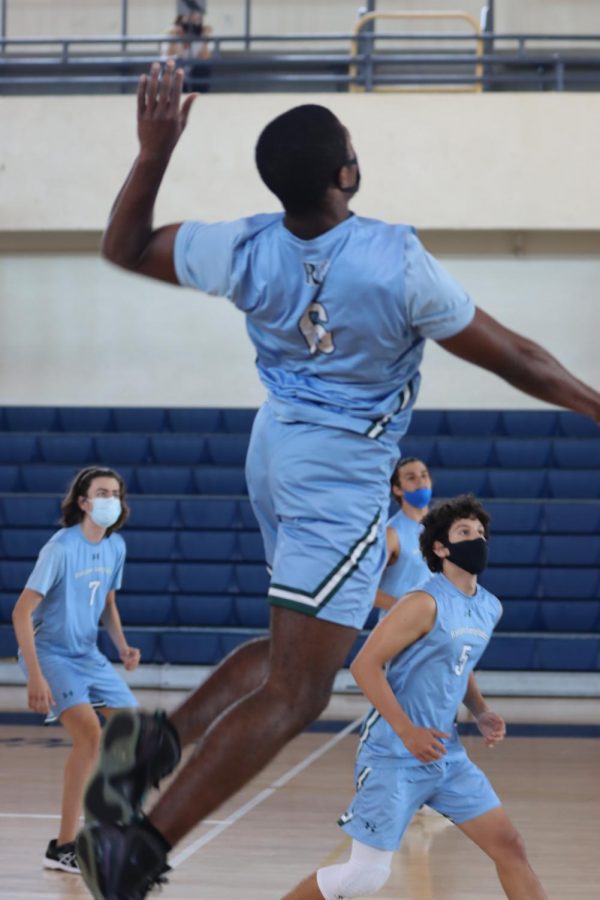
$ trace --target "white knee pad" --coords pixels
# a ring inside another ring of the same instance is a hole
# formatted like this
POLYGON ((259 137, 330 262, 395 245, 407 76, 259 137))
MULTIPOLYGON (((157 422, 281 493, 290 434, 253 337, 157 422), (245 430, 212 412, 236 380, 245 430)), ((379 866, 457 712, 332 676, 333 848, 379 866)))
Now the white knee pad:
POLYGON ((342 900, 373 895, 385 885, 389 877, 393 851, 385 851, 373 848, 354 840, 350 859, 345 863, 322 868, 317 871, 317 882, 320 890, 326 900, 342 900))

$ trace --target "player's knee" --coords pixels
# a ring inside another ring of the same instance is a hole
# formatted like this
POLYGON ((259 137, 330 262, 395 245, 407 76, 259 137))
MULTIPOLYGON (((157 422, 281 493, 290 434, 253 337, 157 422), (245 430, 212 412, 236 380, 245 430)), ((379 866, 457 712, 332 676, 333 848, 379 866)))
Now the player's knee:
POLYGON ((515 829, 510 829, 502 835, 495 845, 493 856, 495 862, 501 864, 508 864, 518 862, 525 862, 527 858, 526 850, 524 842, 519 832, 515 829))
POLYGON ((386 883, 390 874, 392 852, 380 850, 362 845, 355 841, 351 857, 346 863, 319 869, 317 873, 317 882, 320 890, 326 900, 339 900, 370 896, 378 892, 386 883))

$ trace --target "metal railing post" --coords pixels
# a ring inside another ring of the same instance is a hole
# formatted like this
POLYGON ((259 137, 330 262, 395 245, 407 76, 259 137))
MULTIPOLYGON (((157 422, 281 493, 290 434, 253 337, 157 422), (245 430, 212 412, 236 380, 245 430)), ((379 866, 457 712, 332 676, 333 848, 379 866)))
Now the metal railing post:
MULTIPOLYGON (((121 36, 127 36, 128 32, 128 0, 121 0, 121 36)), ((121 45, 121 49, 125 52, 127 48, 127 42, 128 41, 124 40, 121 45)))
MULTIPOLYGON (((0 37, 4 40, 7 36, 7 20, 8 0, 0 0, 0 37)), ((6 46, 3 42, 2 47, 3 54, 6 50, 6 46)))
POLYGON ((252 0, 245 0, 244 30, 245 42, 245 49, 248 50, 250 49, 251 39, 251 20, 252 4, 252 0))

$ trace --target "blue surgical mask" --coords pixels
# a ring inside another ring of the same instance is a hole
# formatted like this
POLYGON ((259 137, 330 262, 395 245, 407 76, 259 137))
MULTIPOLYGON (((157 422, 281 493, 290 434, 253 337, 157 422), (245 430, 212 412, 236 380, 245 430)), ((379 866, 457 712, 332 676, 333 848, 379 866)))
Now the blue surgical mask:
POLYGON ((419 488, 413 491, 404 491, 402 495, 402 499, 415 508, 422 509, 429 505, 432 495, 432 488, 419 488))
POLYGON ((92 509, 90 512, 90 516, 93 522, 100 527, 108 528, 115 524, 119 518, 122 508, 120 499, 116 497, 111 497, 107 498, 95 498, 91 499, 92 509))

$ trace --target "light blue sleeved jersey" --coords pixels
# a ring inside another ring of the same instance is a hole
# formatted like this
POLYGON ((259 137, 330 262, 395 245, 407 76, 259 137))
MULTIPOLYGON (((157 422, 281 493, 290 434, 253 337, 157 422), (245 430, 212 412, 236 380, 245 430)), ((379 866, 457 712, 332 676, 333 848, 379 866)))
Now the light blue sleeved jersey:
POLYGON ((393 528, 397 534, 400 550, 400 555, 396 563, 386 568, 379 586, 384 591, 397 599, 407 592, 415 589, 431 577, 431 573, 421 553, 419 542, 419 538, 422 531, 422 524, 408 517, 403 511, 399 510, 387 523, 387 528, 393 528))
POLYGON ((465 292, 422 246, 411 226, 394 225, 354 215, 313 240, 301 240, 285 227, 282 213, 258 215, 231 222, 211 224, 192 221, 184 223, 176 234, 174 262, 179 283, 213 294, 226 296, 247 316, 247 330, 256 350, 258 371, 276 415, 282 419, 343 428, 376 438, 387 432, 396 440, 406 431, 419 387, 419 370, 426 338, 441 339, 456 335, 472 321, 475 306, 465 292))
MULTIPOLYGON (((419 588, 433 597, 437 608, 436 620, 430 632, 387 663, 387 678, 398 701, 411 721, 417 726, 437 729, 450 735, 444 742, 449 753, 462 750, 455 722, 457 711, 466 693, 468 678, 484 651, 502 612, 501 604, 495 596, 479 585, 474 596, 470 597, 459 591, 443 574, 438 573, 419 588)), ((362 765, 375 761, 380 765, 420 765, 385 719, 374 708, 365 720, 359 744, 359 758, 362 765)))
POLYGON ((25 587, 43 595, 43 599, 32 615, 36 647, 40 651, 49 651, 61 655, 77 656, 87 654, 96 644, 99 620, 104 609, 107 593, 120 589, 125 558, 125 544, 121 536, 115 533, 97 543, 88 542, 79 524, 57 531, 41 550, 35 566, 25 587))

